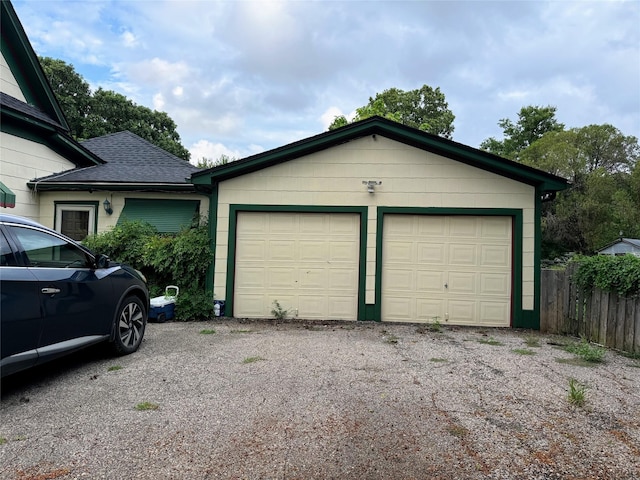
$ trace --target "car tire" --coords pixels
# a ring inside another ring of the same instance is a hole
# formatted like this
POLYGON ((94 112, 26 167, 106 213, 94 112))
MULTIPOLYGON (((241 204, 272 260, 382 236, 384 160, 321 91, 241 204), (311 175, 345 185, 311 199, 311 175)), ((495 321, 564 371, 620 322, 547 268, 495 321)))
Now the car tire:
POLYGON ((119 307, 115 321, 114 330, 113 350, 118 355, 125 355, 135 352, 139 347, 143 338, 147 321, 147 312, 141 300, 135 296, 128 296, 122 302, 119 307))

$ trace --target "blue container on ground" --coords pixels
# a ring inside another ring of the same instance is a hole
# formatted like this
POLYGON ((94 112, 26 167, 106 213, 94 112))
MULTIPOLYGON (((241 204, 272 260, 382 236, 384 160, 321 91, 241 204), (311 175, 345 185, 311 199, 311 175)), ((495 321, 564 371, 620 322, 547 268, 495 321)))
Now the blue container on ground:
POLYGON ((177 297, 180 289, 176 286, 171 285, 166 287, 165 291, 165 295, 153 298, 150 300, 149 321, 153 321, 157 323, 161 323, 174 318, 176 297, 177 297), (173 290, 175 293, 171 294, 173 290))

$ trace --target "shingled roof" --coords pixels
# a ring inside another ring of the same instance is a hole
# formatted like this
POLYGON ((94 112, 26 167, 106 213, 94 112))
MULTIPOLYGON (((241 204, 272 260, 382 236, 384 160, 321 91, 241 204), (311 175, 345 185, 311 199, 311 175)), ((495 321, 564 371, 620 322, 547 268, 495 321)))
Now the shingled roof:
POLYGON ((82 146, 106 162, 101 165, 75 169, 33 180, 28 184, 40 190, 61 190, 114 189, 126 189, 138 186, 148 189, 155 188, 164 190, 173 187, 181 190, 194 188, 190 181, 191 174, 202 170, 128 131, 124 131, 91 139, 81 142, 82 146))

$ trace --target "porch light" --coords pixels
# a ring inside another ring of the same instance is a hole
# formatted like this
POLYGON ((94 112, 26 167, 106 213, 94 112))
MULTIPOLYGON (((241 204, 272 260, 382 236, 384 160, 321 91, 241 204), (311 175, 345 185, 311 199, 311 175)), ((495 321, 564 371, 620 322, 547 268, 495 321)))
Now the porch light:
POLYGON ((105 212, 109 215, 113 214, 113 210, 111 206, 111 202, 107 199, 105 199, 103 203, 103 205, 105 212))
POLYGON ((374 192, 374 187, 380 185, 382 185, 382 181, 368 180, 363 180, 362 183, 363 184, 367 186, 367 192, 373 194, 374 192))

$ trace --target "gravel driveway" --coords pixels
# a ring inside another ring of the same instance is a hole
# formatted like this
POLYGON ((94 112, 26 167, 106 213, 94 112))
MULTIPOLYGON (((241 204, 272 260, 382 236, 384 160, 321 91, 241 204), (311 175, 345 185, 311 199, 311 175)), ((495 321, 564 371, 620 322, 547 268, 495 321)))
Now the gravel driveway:
POLYGON ((0 479, 29 479, 339 479, 640 479, 640 362, 608 351, 603 364, 581 367, 575 356, 554 345, 559 338, 529 332, 497 329, 445 328, 440 334, 412 325, 378 324, 320 324, 219 321, 214 322, 150 324, 142 348, 134 355, 112 359, 101 349, 93 349, 4 381, 0 409, 0 479), (567 401, 570 377, 588 386, 585 406, 576 408, 567 401), (150 410, 136 410, 145 401, 150 410))

